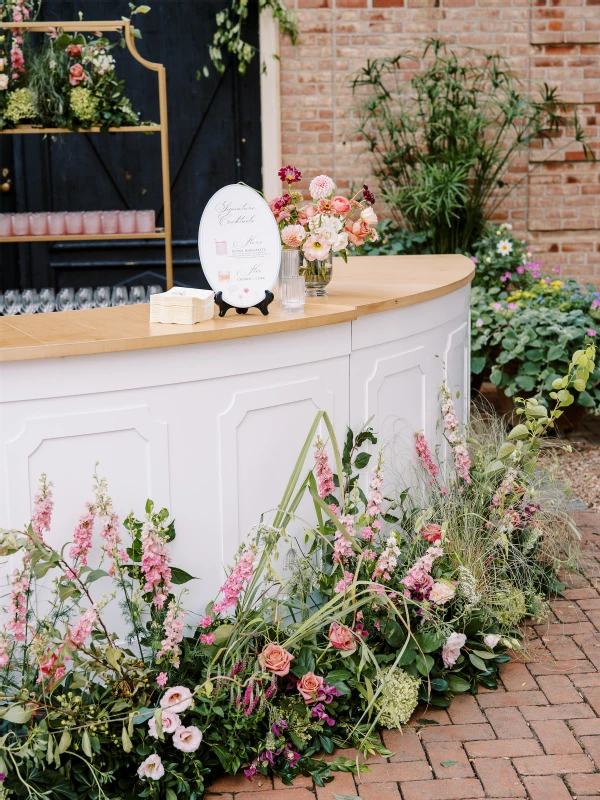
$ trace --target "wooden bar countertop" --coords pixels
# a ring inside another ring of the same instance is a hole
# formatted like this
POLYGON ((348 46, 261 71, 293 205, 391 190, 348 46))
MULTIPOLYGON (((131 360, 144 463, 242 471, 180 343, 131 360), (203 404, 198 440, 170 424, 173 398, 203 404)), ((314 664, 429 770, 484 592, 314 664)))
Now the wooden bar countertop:
POLYGON ((376 256, 352 257, 346 265, 340 257, 334 260, 333 279, 328 288, 328 297, 307 299, 304 314, 284 314, 275 300, 269 308, 269 315, 264 318, 256 308, 242 316, 230 310, 225 318, 214 317, 208 321, 194 325, 149 324, 149 304, 89 310, 29 315, 7 316, 0 318, 0 362, 18 361, 76 355, 128 351, 231 339, 304 329, 354 320, 363 315, 416 304, 448 294, 468 284, 475 273, 471 260, 461 255, 438 255, 434 256, 376 256))

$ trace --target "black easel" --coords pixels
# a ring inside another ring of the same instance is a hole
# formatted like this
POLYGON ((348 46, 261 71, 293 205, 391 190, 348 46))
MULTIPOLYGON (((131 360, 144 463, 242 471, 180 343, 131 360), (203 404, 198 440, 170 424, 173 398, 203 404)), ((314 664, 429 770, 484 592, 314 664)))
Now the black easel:
MULTIPOLYGON (((215 295, 215 302, 219 309, 219 317, 224 317, 228 310, 235 308, 237 314, 246 314, 250 307, 239 308, 231 305, 222 299, 222 292, 217 292, 215 295)), ((259 309, 264 316, 269 315, 268 307, 274 299, 274 295, 270 290, 265 290, 265 297, 263 300, 251 307, 259 309)))

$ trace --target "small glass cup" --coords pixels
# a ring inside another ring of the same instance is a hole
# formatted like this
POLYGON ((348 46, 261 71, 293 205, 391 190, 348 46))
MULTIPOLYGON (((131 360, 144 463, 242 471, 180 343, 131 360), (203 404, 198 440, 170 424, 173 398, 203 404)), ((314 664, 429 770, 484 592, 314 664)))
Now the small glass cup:
POLYGON ((111 302, 112 306, 121 306, 129 304, 127 288, 124 286, 116 286, 112 288, 111 302))
POLYGON ((289 276, 283 278, 281 288, 281 306, 284 312, 289 313, 296 313, 304 311, 305 299, 305 280, 303 276, 289 276))
POLYGON ((92 287, 80 287, 75 294, 75 309, 82 310, 90 309, 94 307, 94 293, 92 287))
POLYGON ((83 230, 85 234, 96 235, 101 233, 101 211, 89 211, 87 212, 83 212, 83 230))
POLYGON ((4 315, 15 315, 20 313, 22 306, 21 294, 20 294, 19 290, 13 289, 5 290, 4 297, 4 315))
POLYGON ((103 234, 113 234, 118 232, 118 223, 119 211, 103 211, 101 214, 101 229, 103 234))
POLYGON ((48 230, 50 235, 54 236, 65 235, 66 228, 65 227, 65 222, 66 212, 52 212, 48 214, 48 230))
POLYGON ((136 211, 118 211, 118 232, 124 234, 131 234, 136 232, 136 211))
POLYGON ((66 233, 69 235, 81 235, 83 232, 83 212, 66 212, 65 217, 65 221, 66 233))
POLYGON ((75 293, 73 288, 67 287, 69 288, 64 288, 59 291, 56 297, 56 310, 60 312, 65 311, 72 311, 74 308, 74 297, 75 293))
POLYGON ((30 215, 26 213, 21 214, 14 214, 12 217, 12 227, 14 236, 28 236, 30 232, 30 215))
POLYGON ((56 305, 56 298, 54 288, 43 288, 39 294, 39 312, 43 313, 47 313, 55 311, 56 305))
POLYGON ((8 237, 12 236, 12 214, 0 214, 0 237, 8 237))
POLYGON ((145 290, 143 286, 133 286, 130 288, 129 299, 130 304, 142 304, 147 302, 145 290))
POLYGON ((39 306, 39 297, 37 291, 34 289, 24 289, 21 295, 22 305, 22 314, 33 314, 37 313, 39 306))
POLYGON ((48 216, 46 212, 41 212, 39 213, 34 213, 30 214, 30 231, 32 236, 44 236, 48 234, 48 216))
POLYGON ((154 233, 156 229, 155 224, 155 212, 152 208, 148 210, 138 210, 135 212, 136 224, 136 229, 138 233, 154 233))
POLYGON ((147 287, 147 293, 148 297, 155 294, 159 294, 164 292, 162 286, 158 285, 152 285, 147 287))
POLYGON ((105 308, 111 306, 111 292, 110 287, 106 286, 97 287, 94 291, 94 303, 96 308, 105 308))

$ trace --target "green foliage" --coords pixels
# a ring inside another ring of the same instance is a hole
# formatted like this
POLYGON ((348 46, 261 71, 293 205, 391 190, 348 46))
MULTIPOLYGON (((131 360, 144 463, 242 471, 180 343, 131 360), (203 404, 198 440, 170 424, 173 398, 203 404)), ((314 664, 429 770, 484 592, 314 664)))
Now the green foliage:
POLYGON ((593 158, 576 116, 566 120, 556 89, 543 85, 534 98, 509 70, 501 57, 473 51, 472 59, 462 59, 438 41, 430 40, 418 56, 405 51, 395 57, 369 60, 354 79, 353 86, 360 104, 359 132, 363 136, 374 159, 376 177, 397 226, 415 233, 429 233, 434 253, 469 252, 482 234, 485 222, 526 176, 527 172, 517 181, 507 181, 506 174, 521 150, 542 139, 551 139, 566 127, 572 129, 574 140, 582 144, 587 158, 593 158), (408 70, 413 77, 404 78, 408 70))

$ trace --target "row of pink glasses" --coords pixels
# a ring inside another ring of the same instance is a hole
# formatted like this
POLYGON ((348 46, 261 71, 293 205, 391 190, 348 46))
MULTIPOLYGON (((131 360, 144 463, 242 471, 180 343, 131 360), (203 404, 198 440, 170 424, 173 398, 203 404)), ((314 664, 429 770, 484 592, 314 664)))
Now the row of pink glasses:
POLYGON ((116 234, 142 234, 155 232, 155 210, 129 210, 122 211, 50 212, 7 214, 0 214, 0 237, 23 236, 42 236, 116 234))

